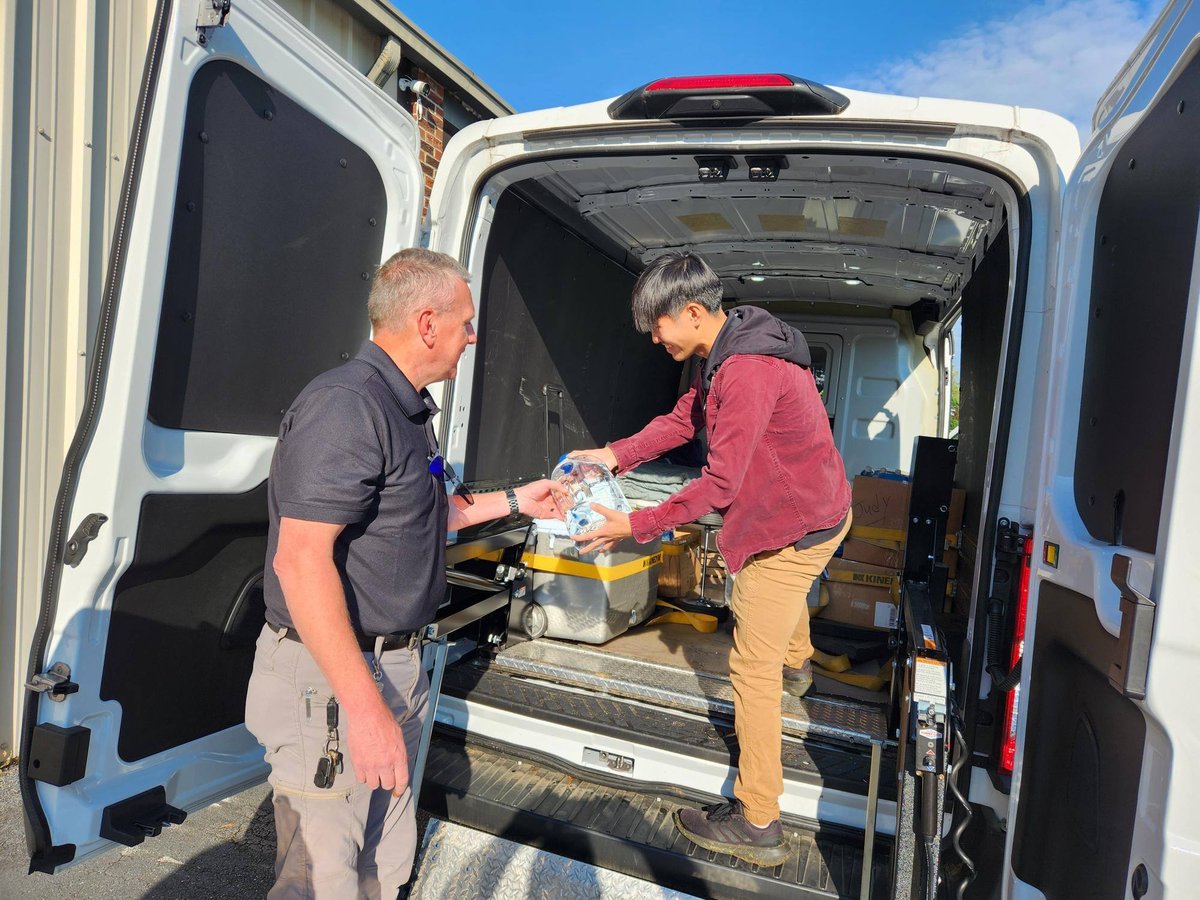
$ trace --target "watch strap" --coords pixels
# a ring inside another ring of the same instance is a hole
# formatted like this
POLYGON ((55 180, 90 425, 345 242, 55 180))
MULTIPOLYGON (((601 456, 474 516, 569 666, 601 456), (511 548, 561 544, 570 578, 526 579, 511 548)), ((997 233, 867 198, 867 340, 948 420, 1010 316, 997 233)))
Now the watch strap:
POLYGON ((508 503, 509 509, 511 514, 517 514, 520 512, 518 499, 514 489, 512 488, 507 488, 504 492, 508 503))

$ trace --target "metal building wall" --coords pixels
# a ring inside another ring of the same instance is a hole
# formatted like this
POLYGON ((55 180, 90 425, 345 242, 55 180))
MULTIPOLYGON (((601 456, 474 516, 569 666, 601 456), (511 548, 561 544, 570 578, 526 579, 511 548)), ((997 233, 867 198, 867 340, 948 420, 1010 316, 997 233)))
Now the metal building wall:
MULTIPOLYGON (((6 298, 0 322, 0 645, 0 765, 10 757, 19 725, 29 649, 38 614, 50 515, 59 484, 62 463, 78 418, 103 284, 155 0, 1 0, 0 13, 0 279, 6 298)), ((383 45, 380 34, 331 0, 276 0, 361 72, 368 71, 383 45)))
POLYGON ((28 649, 37 617, 50 512, 58 487, 62 461, 76 425, 106 261, 154 0, 11 0, 0 5, 0 198, 0 279, 7 296, 0 324, 0 411, 2 415, 0 518, 0 760, 11 752, 19 720, 28 649))

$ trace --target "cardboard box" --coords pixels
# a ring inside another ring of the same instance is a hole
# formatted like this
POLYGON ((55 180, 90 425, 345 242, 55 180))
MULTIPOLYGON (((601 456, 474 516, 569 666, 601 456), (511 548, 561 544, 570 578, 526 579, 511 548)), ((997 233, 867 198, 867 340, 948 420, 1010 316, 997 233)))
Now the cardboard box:
POLYGON ((955 534, 961 530, 963 525, 966 496, 965 490, 958 488, 954 488, 949 506, 946 531, 947 535, 955 534))
POLYGON ((859 475, 853 481, 852 490, 853 528, 883 529, 902 533, 906 531, 910 492, 910 484, 889 479, 859 475))
POLYGON ((659 570, 658 583, 659 596, 672 599, 684 598, 696 590, 700 578, 699 534, 682 532, 673 539, 662 543, 663 561, 659 570))
POLYGON ((942 563, 948 568, 948 579, 954 579, 957 577, 959 554, 956 549, 946 549, 943 553, 942 563))
POLYGON ((897 599, 898 573, 895 569, 849 560, 835 558, 827 565, 827 579, 821 582, 828 595, 828 604, 819 612, 822 619, 873 630, 890 630, 894 627, 898 613, 897 599))
POLYGON ((890 589, 832 582, 825 582, 823 586, 828 594, 828 604, 818 613, 821 619, 872 630, 887 631, 894 629, 898 614, 898 606, 893 600, 890 589))
POLYGON ((893 547, 895 542, 879 542, 848 538, 842 546, 841 559, 885 567, 894 570, 902 569, 903 564, 903 549, 893 547))

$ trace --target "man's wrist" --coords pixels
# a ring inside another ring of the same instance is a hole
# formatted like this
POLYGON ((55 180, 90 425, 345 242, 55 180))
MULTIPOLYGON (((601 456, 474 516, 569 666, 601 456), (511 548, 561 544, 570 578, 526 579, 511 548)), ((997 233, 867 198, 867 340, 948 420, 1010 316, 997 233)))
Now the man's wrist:
POLYGON ((518 514, 520 511, 520 505, 518 496, 515 490, 511 487, 505 489, 504 493, 508 506, 510 514, 518 514))

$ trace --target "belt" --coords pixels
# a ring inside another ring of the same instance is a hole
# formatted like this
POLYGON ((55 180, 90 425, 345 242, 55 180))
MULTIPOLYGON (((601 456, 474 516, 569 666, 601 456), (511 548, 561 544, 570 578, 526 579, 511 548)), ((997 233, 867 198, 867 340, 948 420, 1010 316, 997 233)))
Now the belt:
MULTIPOLYGON (((404 648, 412 650, 420 644, 421 631, 395 632, 384 636, 381 652, 404 648)), ((300 643, 304 643, 294 627, 280 626, 268 622, 267 624, 276 634, 280 634, 286 639, 300 643)), ((356 632, 354 636, 360 648, 366 652, 375 652, 376 642, 379 636, 360 634, 356 632)))

